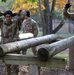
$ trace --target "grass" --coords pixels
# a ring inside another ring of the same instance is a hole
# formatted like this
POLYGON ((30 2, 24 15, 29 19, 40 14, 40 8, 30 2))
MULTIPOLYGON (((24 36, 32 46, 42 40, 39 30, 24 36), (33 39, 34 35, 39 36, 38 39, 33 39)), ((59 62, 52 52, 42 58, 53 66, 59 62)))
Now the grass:
POLYGON ((60 38, 67 38, 73 36, 74 34, 63 34, 65 33, 61 34, 60 33, 58 34, 60 38))
MULTIPOLYGON (((63 38, 67 38, 73 36, 74 34, 66 33, 55 33, 60 36, 59 37, 63 38)), ((38 35, 38 36, 42 36, 42 32, 40 31, 38 35)), ((50 35, 50 34, 49 33, 49 35, 50 35)))
POLYGON ((32 49, 30 47, 27 51, 27 55, 33 55, 32 49))
POLYGON ((68 53, 60 53, 54 56, 55 57, 56 57, 68 59, 69 57, 68 53))
MULTIPOLYGON (((60 54, 56 54, 54 57, 64 58, 68 59, 69 55, 68 53, 58 53, 60 54)), ((33 53, 30 47, 27 51, 27 55, 33 55, 33 53)))

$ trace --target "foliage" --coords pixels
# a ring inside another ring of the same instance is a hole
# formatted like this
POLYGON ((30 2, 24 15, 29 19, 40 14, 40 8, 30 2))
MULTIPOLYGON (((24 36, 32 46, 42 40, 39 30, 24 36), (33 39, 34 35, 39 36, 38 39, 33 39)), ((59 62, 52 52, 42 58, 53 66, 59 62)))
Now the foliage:
MULTIPOLYGON (((64 8, 65 4, 69 1, 67 0, 56 0, 55 10, 58 10, 64 8)), ((54 0, 49 0, 52 5, 52 1, 54 0)))
MULTIPOLYGON (((13 11, 17 12, 19 9, 24 9, 24 10, 32 10, 32 13, 38 12, 39 11, 38 3, 36 2, 37 0, 34 0, 34 1, 33 0, 16 0, 13 6, 13 11), (31 1, 33 1, 32 3, 31 1), (30 1, 30 2, 29 1, 30 1)), ((43 5, 41 5, 44 10, 44 6, 43 5)))
POLYGON ((39 27, 41 27, 41 18, 39 14, 37 13, 35 13, 30 16, 35 20, 37 21, 35 22, 37 22, 39 27))
MULTIPOLYGON (((20 9, 25 9, 23 10, 35 8, 37 9, 38 7, 38 0, 16 0, 13 6, 13 10, 16 11, 20 9)), ((55 10, 58 10, 63 9, 68 0, 56 0, 56 3, 55 10)), ((42 9, 46 9, 45 8, 43 5, 43 0, 40 0, 41 2, 42 9)), ((52 1, 54 0, 49 0, 50 5, 52 5, 52 1)))
MULTIPOLYGON (((27 10, 28 8, 28 10, 33 8, 38 10, 38 0, 15 0, 14 6, 13 4, 13 9, 15 12, 19 10, 20 9, 22 9, 27 10)), ((65 4, 69 1, 67 0, 56 0, 56 3, 55 10, 58 10, 64 8, 65 4)), ((43 0, 39 0, 41 1, 41 5, 44 10, 43 2, 42 4, 43 0)), ((52 5, 52 1, 54 0, 49 0, 50 5, 52 5)), ((2 2, 6 2, 8 0, 2 0, 2 2)), ((35 12, 35 11, 34 10, 34 12, 35 12)), ((14 0, 13 0, 13 1, 14 1, 14 0)))
MULTIPOLYGON (((13 4, 13 9, 14 11, 18 11, 20 9, 25 9, 26 10, 27 9, 38 8, 38 3, 37 3, 39 0, 12 0, 10 1, 15 1, 14 6, 13 4)), ((56 0, 56 3, 55 10, 59 10, 63 8, 64 8, 65 4, 69 1, 67 0, 56 0)), ((43 0, 40 0, 41 2, 42 8, 44 8, 43 5, 42 1, 43 3, 43 0)), ((52 5, 52 1, 54 0, 49 0, 50 5, 52 5)), ((8 0, 1 0, 2 2, 6 2, 8 0)), ((71 3, 72 4, 74 4, 73 0, 71 3)))
POLYGON ((37 0, 27 0, 32 3, 37 2, 39 1, 37 0))
POLYGON ((2 2, 6 2, 6 0, 2 0, 2 2))
POLYGON ((63 20, 64 18, 63 14, 61 13, 63 12, 53 11, 52 14, 54 15, 54 19, 56 19, 63 20))

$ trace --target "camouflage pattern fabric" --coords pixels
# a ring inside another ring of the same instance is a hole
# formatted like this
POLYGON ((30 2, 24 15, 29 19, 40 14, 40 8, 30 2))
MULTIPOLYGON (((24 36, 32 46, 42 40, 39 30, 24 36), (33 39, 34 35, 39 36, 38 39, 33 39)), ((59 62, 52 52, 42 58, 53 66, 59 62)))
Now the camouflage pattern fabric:
POLYGON ((34 34, 34 37, 37 37, 38 33, 38 26, 35 20, 34 20, 30 18, 28 19, 23 21, 22 25, 22 29, 24 33, 29 33, 29 32, 34 34))
MULTIPOLYGON (((11 23, 9 24, 5 21, 3 21, 1 25, 1 38, 2 44, 11 42, 19 40, 18 36, 19 34, 19 29, 16 21, 11 21, 11 23)), ((8 75, 18 75, 18 70, 19 72, 18 68, 19 70, 18 65, 14 65, 6 64, 7 72, 6 70, 7 74, 8 75), (12 70, 12 71, 11 72, 11 70, 12 70)))
POLYGON ((4 21, 1 26, 1 37, 2 43, 6 43, 16 41, 20 38, 18 38, 19 32, 18 25, 16 24, 17 23, 13 21, 9 24, 6 23, 6 21, 4 21))
POLYGON ((19 17, 16 21, 17 24, 19 28, 19 30, 21 30, 22 22, 23 22, 23 18, 21 18, 19 17))
POLYGON ((18 13, 17 17, 18 15, 18 19, 16 19, 17 24, 19 28, 20 31, 21 29, 22 23, 24 19, 25 14, 25 10, 19 10, 18 13))

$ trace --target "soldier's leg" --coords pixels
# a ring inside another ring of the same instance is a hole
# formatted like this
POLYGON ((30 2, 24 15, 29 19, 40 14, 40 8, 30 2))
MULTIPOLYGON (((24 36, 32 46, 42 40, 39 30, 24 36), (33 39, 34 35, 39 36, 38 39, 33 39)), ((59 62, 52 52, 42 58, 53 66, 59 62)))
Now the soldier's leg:
MULTIPOLYGON (((11 65, 11 75, 18 75, 19 69, 19 65, 11 65)), ((18 54, 20 54, 20 51, 17 51, 19 52, 15 52, 18 54)))
POLYGON ((11 75, 11 65, 10 64, 6 64, 6 75, 11 75))
POLYGON ((26 56, 27 49, 23 50, 22 49, 22 54, 25 54, 26 56))
POLYGON ((19 69, 19 65, 12 65, 11 67, 12 71, 11 69, 12 72, 11 75, 18 75, 19 69))
POLYGON ((36 47, 32 47, 32 51, 34 55, 37 55, 36 47))

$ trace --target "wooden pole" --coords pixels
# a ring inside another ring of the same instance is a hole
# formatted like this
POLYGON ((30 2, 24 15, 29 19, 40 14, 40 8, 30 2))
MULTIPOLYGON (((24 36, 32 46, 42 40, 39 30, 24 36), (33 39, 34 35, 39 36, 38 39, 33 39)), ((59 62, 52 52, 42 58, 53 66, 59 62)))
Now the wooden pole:
POLYGON ((40 36, 42 37, 33 38, 25 40, 14 42, 6 44, 0 45, 0 56, 2 56, 7 53, 11 53, 16 52, 27 49, 28 48, 36 46, 42 44, 46 43, 51 42, 57 39, 59 36, 55 34, 50 34, 52 35, 40 36))
POLYGON ((72 37, 68 37, 70 38, 64 39, 62 40, 51 44, 44 47, 40 47, 42 48, 38 49, 38 53, 37 54, 39 59, 42 60, 46 61, 51 57, 52 57, 57 54, 72 46, 74 45, 74 36, 72 37))
POLYGON ((33 64, 32 66, 30 63, 29 68, 29 75, 40 75, 40 68, 38 68, 38 65, 34 64, 36 65, 33 64))
MULTIPOLYGON (((38 65, 38 70, 39 69, 39 67, 43 67, 56 68, 65 68, 66 64, 66 62, 67 62, 65 58, 57 56, 53 57, 52 58, 52 59, 47 60, 49 61, 44 61, 44 62, 39 60, 37 56, 34 56, 30 55, 32 56, 28 55, 16 54, 6 54, 5 56, 1 57, 0 58, 0 64, 6 64, 19 65, 27 65, 25 66, 34 65, 38 65)), ((38 71, 38 72, 39 72, 40 71, 38 71)), ((35 75, 35 74, 34 73, 34 75, 35 75)))
POLYGON ((69 69, 74 71, 74 44, 73 46, 69 48, 69 69))

